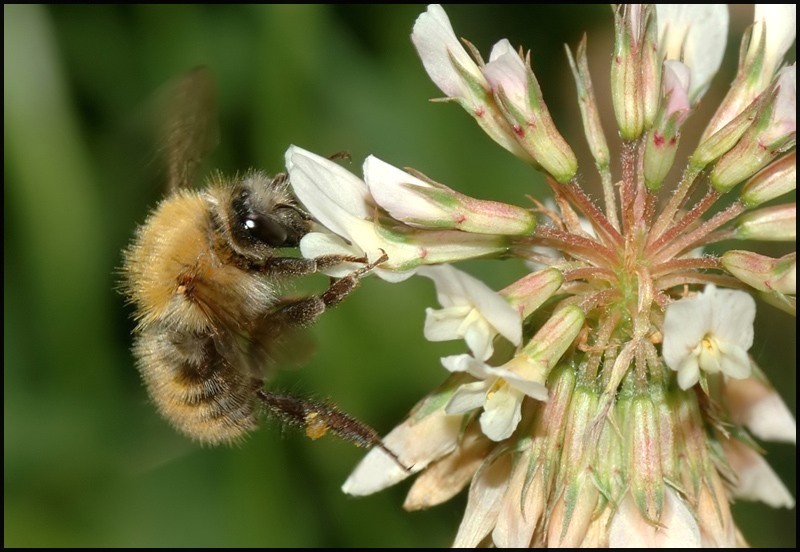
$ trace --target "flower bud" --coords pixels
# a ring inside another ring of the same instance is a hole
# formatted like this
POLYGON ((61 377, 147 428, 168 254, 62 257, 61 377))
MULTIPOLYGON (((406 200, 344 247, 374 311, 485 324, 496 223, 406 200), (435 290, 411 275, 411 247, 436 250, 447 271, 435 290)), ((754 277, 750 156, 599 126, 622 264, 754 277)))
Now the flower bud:
POLYGON ((784 294, 796 294, 796 251, 775 259, 749 251, 733 250, 723 254, 721 258, 722 265, 732 274, 741 281, 760 291, 769 292, 773 291, 784 294))
POLYGON ((795 40, 796 30, 796 6, 791 4, 756 4, 753 25, 743 37, 740 51, 742 52, 737 76, 728 93, 704 132, 702 140, 706 139, 715 133, 738 115, 771 84, 776 72, 780 67, 787 51, 795 40))
POLYGON ((520 313, 523 320, 557 292, 563 281, 562 272, 554 268, 548 268, 530 274, 501 290, 500 294, 506 298, 520 313))
POLYGON ((778 155, 794 146, 796 138, 796 66, 792 65, 781 71, 769 100, 758 112, 754 121, 733 149, 723 156, 711 172, 710 179, 717 191, 725 192, 763 168, 778 155))
POLYGON ((641 54, 643 29, 645 21, 645 12, 640 4, 617 6, 615 13, 615 43, 611 69, 611 84, 613 105, 621 137, 629 141, 639 138, 644 129, 644 113, 641 66, 641 54))
POLYGON ((736 237, 740 239, 748 239, 770 241, 794 241, 796 237, 796 203, 785 205, 779 205, 760 209, 742 216, 736 227, 736 237))
POLYGON ((584 130, 592 155, 598 168, 602 171, 608 168, 610 157, 608 145, 602 127, 598 108, 588 67, 587 54, 586 56, 587 42, 585 35, 576 51, 577 64, 568 47, 567 54, 576 84, 578 95, 578 100, 583 122, 584 130))
POLYGON ((659 430, 658 413, 650 397, 646 395, 640 395, 633 399, 629 413, 628 438, 631 486, 632 495, 642 515, 652 522, 656 522, 660 519, 663 506, 665 488, 661 465, 660 439, 659 430))
POLYGON ((663 100, 653 127, 648 133, 644 161, 645 183, 650 190, 657 190, 662 184, 674 161, 680 135, 680 128, 690 113, 689 96, 690 72, 688 67, 679 61, 664 61, 663 100))
POLYGON ((583 311, 575 305, 569 305, 555 312, 523 349, 520 356, 532 362, 545 364, 547 373, 551 370, 570 346, 580 332, 585 318, 583 311))
POLYGON ((779 160, 769 165, 748 181, 742 189, 741 200, 747 207, 753 207, 795 190, 796 186, 796 152, 793 151, 779 160))

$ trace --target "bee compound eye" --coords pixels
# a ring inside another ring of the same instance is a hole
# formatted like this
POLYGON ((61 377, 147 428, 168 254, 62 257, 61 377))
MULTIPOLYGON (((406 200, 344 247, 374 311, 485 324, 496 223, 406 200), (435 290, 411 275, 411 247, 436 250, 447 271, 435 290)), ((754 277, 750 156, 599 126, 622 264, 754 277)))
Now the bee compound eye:
POLYGON ((258 214, 253 214, 248 216, 244 220, 244 228, 249 235, 256 240, 276 247, 284 245, 287 238, 287 232, 285 228, 274 219, 270 217, 258 214))

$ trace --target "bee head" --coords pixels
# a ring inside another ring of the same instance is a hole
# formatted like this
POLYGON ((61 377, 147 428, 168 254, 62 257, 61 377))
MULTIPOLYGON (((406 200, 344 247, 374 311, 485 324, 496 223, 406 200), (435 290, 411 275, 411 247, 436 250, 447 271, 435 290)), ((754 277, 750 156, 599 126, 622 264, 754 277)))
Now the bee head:
POLYGON ((311 223, 311 216, 300 208, 289 190, 285 177, 270 178, 260 173, 251 173, 233 187, 228 213, 229 230, 236 249, 241 253, 258 257, 272 249, 286 247, 296 247, 303 236, 310 231, 311 223))

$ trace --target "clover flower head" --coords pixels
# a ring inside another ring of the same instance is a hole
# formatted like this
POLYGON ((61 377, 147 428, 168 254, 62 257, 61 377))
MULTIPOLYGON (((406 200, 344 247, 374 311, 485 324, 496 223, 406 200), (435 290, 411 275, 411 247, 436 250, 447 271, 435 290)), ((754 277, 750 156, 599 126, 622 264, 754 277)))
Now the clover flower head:
POLYGON ((495 142, 540 174, 552 195, 516 205, 471 197, 411 169, 402 170, 369 156, 361 179, 330 160, 292 146, 286 164, 295 194, 321 226, 301 241, 303 256, 341 255, 347 262, 325 269, 335 277, 356 269, 355 259, 389 256, 373 273, 389 283, 419 275, 434 281, 440 308, 428 308, 422 333, 430 341, 464 340, 465 352, 440 358, 448 379, 416 405, 383 441, 408 471, 378 447, 368 453, 344 484, 345 493, 366 496, 415 475, 404 508, 411 510, 435 506, 469 486, 466 510, 455 535, 455 546, 540 547, 746 547, 733 517, 731 497, 792 509, 795 499, 762 457, 754 439, 796 443, 795 418, 758 364, 764 347, 755 347, 756 298, 778 308, 777 316, 796 316, 796 98, 795 65, 786 65, 785 55, 795 38, 794 7, 757 6, 753 25, 742 38, 738 74, 699 138, 684 127, 713 82, 726 48, 729 19, 725 5, 634 5, 613 7, 614 43, 609 86, 616 128, 606 134, 590 70, 587 37, 567 56, 577 88, 578 110, 598 181, 593 189, 583 183, 593 172, 581 165, 550 112, 534 70, 541 57, 500 38, 484 62, 477 48, 458 38, 442 6, 432 4, 414 23, 411 39, 431 79, 453 105, 463 108, 495 142), (514 263, 527 272, 498 291, 451 264, 476 258, 514 263), (698 138, 681 160, 678 146, 698 138), (616 150, 608 144, 610 135, 620 140, 616 150))

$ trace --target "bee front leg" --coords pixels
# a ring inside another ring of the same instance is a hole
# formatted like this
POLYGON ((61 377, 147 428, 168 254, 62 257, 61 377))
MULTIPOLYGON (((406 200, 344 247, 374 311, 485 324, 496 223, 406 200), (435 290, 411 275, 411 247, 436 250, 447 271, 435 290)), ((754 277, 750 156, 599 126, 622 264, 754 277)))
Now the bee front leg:
POLYGON ((301 276, 316 273, 331 267, 345 263, 358 263, 371 267, 366 270, 362 267, 356 271, 359 275, 371 269, 377 264, 386 260, 384 259, 371 265, 366 264, 369 260, 365 257, 359 257, 343 255, 326 255, 314 258, 282 257, 271 257, 257 264, 248 264, 242 268, 246 270, 251 270, 277 276, 287 275, 292 276, 301 276))
MULTIPOLYGON (((271 317, 277 322, 281 322, 288 326, 307 326, 314 322, 325 310, 342 302, 359 284, 359 278, 387 260, 388 256, 384 251, 379 258, 338 279, 332 279, 328 289, 319 295, 290 301, 281 306, 271 317)), ((310 261, 316 270, 347 262, 366 262, 366 258, 360 258, 345 256, 331 255, 312 259, 276 258, 270 260, 277 261, 310 261)), ((298 264, 295 269, 308 269, 309 265, 303 264, 298 264)))

